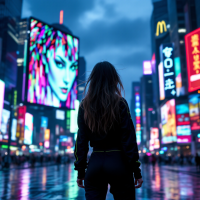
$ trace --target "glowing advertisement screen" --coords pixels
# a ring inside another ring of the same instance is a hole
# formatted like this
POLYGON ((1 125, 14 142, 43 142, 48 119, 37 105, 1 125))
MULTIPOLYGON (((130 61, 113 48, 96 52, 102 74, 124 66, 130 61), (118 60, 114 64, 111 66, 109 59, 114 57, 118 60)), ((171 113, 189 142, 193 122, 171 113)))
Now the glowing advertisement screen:
POLYGON ((194 90, 200 89, 200 40, 200 28, 199 28, 194 31, 189 33, 190 34, 185 35, 185 39, 186 55, 187 64, 188 80, 188 91, 191 92, 196 91, 194 90))
POLYGON ((150 133, 150 147, 149 147, 152 152, 154 149, 159 149, 160 148, 159 133, 159 129, 157 128, 151 128, 150 133))
POLYGON ((141 116, 140 101, 140 92, 139 94, 140 87, 136 86, 135 88, 134 86, 135 94, 135 108, 136 124, 136 134, 137 144, 140 145, 141 141, 141 116))
POLYGON ((59 107, 71 109, 75 109, 75 101, 77 98, 77 83, 78 69, 79 47, 79 40, 75 37, 58 30, 53 27, 46 24, 35 19, 30 19, 30 29, 29 56, 28 69, 27 98, 27 102, 37 104, 48 106, 59 107))
POLYGON ((25 116, 25 129, 24 140, 24 144, 31 145, 32 143, 33 127, 33 115, 32 115, 28 113, 26 113, 25 116))
POLYGON ((5 88, 5 84, 1 79, 0 81, 0 131, 1 129, 1 121, 3 108, 4 102, 4 96, 5 88))
POLYGON ((200 128, 200 94, 193 94, 195 95, 190 95, 189 98, 189 112, 190 120, 191 130, 199 130, 200 128))
POLYGON ((4 142, 8 142, 9 132, 9 123, 10 115, 10 111, 3 109, 2 112, 1 124, 1 128, 0 141, 4 142))
POLYGON ((11 135, 11 139, 12 141, 16 141, 16 137, 17 123, 17 119, 13 119, 12 122, 11 135))
POLYGON ((152 68, 151 61, 143 61, 143 74, 146 75, 151 75, 152 73, 152 68))
POLYGON ((184 95, 184 93, 182 85, 181 69, 181 62, 180 57, 175 57, 177 58, 174 58, 175 74, 176 86, 176 92, 177 92, 176 94, 177 96, 184 95))
POLYGON ((190 125, 184 125, 182 126, 177 126, 177 143, 190 143, 191 141, 191 130, 190 125))
POLYGON ((161 61, 163 64, 163 72, 164 84, 165 98, 168 97, 172 97, 172 98, 176 96, 176 87, 175 76, 174 59, 174 47, 172 43, 168 43, 170 44, 162 44, 160 47, 160 53, 161 61))
POLYGON ((162 142, 163 144, 172 143, 177 141, 176 124, 176 118, 175 103, 175 99, 172 99, 168 101, 161 107, 161 114, 162 132, 162 142))
POLYGON ((43 128, 47 128, 48 124, 48 118, 43 116, 41 118, 41 127, 43 128))
POLYGON ((185 104, 176 105, 176 120, 177 126, 182 125, 190 125, 189 109, 189 106, 186 102, 185 104))

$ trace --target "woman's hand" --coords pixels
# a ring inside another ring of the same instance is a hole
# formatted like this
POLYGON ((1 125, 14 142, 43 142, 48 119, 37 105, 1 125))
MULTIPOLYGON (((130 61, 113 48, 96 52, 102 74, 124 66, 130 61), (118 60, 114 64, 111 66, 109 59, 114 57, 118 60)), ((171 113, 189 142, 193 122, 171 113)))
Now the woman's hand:
POLYGON ((79 187, 84 188, 86 187, 83 185, 83 182, 84 178, 82 179, 77 179, 77 183, 79 187))
POLYGON ((142 178, 138 179, 135 179, 135 188, 140 188, 142 186, 143 180, 142 178))

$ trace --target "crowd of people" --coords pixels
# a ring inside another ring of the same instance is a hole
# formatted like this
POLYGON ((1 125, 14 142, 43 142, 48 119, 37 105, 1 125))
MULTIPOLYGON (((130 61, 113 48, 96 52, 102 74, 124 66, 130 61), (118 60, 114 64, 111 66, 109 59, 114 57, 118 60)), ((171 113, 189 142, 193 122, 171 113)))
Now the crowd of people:
POLYGON ((200 171, 200 157, 197 152, 195 156, 191 155, 185 156, 183 154, 179 155, 170 155, 172 156, 160 155, 156 156, 153 154, 150 156, 149 156, 146 154, 141 158, 143 163, 145 164, 149 164, 151 163, 154 167, 156 163, 161 164, 163 164, 168 165, 166 164, 172 165, 177 164, 182 166, 185 165, 195 165, 196 163, 197 170, 200 171))
POLYGON ((29 167, 35 167, 36 165, 41 166, 39 165, 44 165, 57 164, 57 165, 70 163, 72 159, 72 156, 68 154, 62 155, 59 154, 57 155, 46 154, 36 155, 33 153, 32 154, 26 155, 18 155, 20 156, 15 155, 11 155, 10 158, 7 154, 1 155, 0 153, 0 169, 5 169, 11 167, 9 166, 16 167, 20 166, 29 167))

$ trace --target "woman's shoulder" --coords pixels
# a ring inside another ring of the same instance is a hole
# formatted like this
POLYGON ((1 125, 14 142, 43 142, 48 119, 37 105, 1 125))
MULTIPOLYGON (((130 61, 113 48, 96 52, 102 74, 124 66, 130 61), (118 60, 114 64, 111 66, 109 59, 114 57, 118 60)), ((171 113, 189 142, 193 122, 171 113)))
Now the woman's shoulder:
POLYGON ((123 106, 128 106, 128 104, 125 98, 123 97, 121 97, 120 100, 120 106, 125 107, 123 106))

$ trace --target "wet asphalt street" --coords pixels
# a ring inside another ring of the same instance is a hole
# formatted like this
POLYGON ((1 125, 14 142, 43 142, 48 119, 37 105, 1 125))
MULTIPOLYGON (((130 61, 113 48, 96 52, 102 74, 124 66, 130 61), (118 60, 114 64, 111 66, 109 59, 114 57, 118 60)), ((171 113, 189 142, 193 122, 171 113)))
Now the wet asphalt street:
MULTIPOLYGON (((62 165, 59 170, 56 166, 38 167, 26 169, 12 169, 9 171, 0 171, 0 199, 5 200, 38 200, 36 199, 45 200, 81 200, 85 199, 84 194, 84 189, 78 188, 76 181, 77 173, 73 169, 73 164, 69 164, 67 165, 62 165)), ((179 200, 177 199, 186 200, 200 200, 200 172, 196 172, 195 166, 190 167, 170 166, 156 166, 154 170, 151 165, 143 165, 142 170, 144 183, 141 189, 136 189, 136 199, 141 200, 179 200)), ((107 200, 112 200, 113 198, 108 190, 107 200)))

